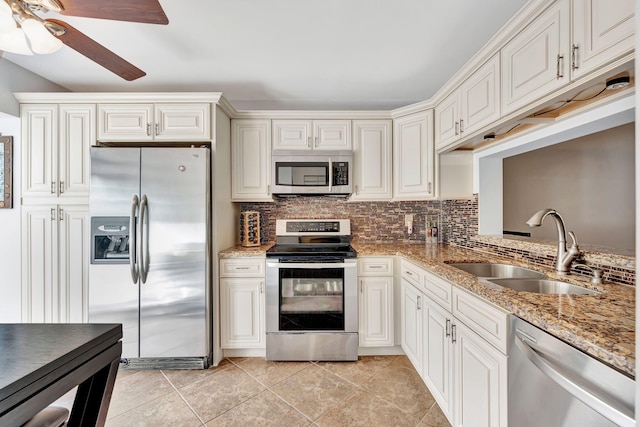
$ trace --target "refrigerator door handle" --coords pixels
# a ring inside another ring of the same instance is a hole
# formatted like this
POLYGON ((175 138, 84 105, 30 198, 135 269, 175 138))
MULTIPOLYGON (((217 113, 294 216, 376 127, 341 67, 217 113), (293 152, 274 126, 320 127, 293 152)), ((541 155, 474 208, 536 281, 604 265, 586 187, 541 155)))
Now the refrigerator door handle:
POLYGON ((138 214, 139 200, 137 195, 134 195, 132 199, 130 216, 129 227, 129 260, 131 276, 133 283, 137 284, 139 276, 138 266, 137 259, 137 250, 136 243, 137 245, 136 232, 137 234, 136 225, 136 218, 138 214))
POLYGON ((140 234, 140 245, 139 243, 140 253, 139 260, 140 264, 139 266, 141 282, 144 284, 146 282, 149 268, 149 235, 148 212, 148 203, 147 196, 143 194, 140 206, 140 216, 139 220, 140 234))

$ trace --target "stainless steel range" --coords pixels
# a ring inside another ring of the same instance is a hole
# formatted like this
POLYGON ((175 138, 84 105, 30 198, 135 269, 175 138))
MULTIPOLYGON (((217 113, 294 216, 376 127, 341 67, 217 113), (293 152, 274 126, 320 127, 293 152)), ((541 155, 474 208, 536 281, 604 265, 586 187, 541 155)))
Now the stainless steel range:
POLYGON ((350 221, 345 219, 317 220, 276 220, 276 244, 267 251, 266 288, 266 360, 294 361, 327 360, 338 361, 357 361, 358 343, 357 255, 350 243, 350 221))

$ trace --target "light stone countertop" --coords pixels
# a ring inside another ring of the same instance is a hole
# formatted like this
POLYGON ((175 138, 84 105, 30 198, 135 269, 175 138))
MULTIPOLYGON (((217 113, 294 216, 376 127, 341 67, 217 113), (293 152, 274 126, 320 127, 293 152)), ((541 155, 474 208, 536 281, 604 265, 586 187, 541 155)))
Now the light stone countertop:
MULTIPOLYGON (((352 242, 359 256, 400 256, 419 265, 428 271, 461 287, 508 311, 589 354, 630 375, 635 377, 635 287, 615 284, 592 285, 582 277, 557 275, 551 266, 545 270, 519 262, 513 259, 473 250, 443 244, 437 245, 395 243, 385 244, 352 242), (499 287, 489 287, 473 275, 447 265, 454 262, 497 262, 517 265, 544 272, 548 277, 599 290, 599 295, 563 295, 517 292, 511 289, 499 287)), ((262 256, 272 244, 253 248, 233 247, 219 253, 220 258, 227 258, 247 256, 262 256)))

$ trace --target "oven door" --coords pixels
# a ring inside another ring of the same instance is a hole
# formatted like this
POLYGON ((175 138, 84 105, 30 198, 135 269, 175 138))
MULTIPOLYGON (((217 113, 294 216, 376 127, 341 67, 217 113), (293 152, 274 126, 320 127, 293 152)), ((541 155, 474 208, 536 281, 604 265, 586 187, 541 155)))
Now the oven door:
POLYGON ((341 262, 289 262, 274 259, 267 261, 266 282, 266 332, 301 332, 305 331, 348 332, 357 332, 358 328, 357 275, 355 259, 347 259, 341 262))

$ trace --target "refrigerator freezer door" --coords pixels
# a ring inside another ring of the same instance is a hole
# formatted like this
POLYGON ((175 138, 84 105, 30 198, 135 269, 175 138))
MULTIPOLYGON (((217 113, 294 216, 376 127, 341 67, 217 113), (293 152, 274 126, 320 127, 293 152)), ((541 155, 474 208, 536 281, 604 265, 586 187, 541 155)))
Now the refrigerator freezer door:
MULTIPOLYGON (((123 345, 122 358, 139 358, 139 286, 132 281, 129 264, 93 264, 89 265, 89 282, 88 297, 89 303, 88 320, 92 323, 123 323, 123 345)), ((139 191, 140 148, 113 148, 91 147, 90 217, 130 217, 132 199, 139 191)), ((130 247, 130 252, 136 250, 130 247)))
POLYGON ((140 358, 208 356, 211 351, 208 311, 211 297, 208 259, 210 255, 208 230, 210 193, 209 150, 202 148, 154 148, 141 148, 141 200, 146 197, 147 201, 144 224, 139 224, 141 239, 139 244, 143 249, 141 268, 147 266, 146 281, 140 285, 140 358))

